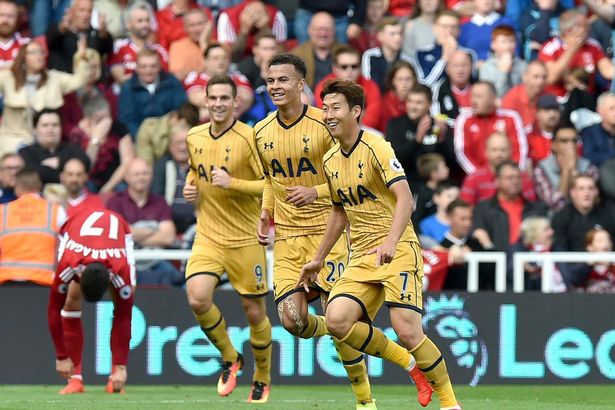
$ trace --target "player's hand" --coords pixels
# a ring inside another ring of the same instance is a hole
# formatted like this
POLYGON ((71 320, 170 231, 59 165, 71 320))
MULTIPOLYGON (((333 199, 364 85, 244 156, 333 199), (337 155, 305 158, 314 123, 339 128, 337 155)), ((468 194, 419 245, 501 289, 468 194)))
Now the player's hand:
POLYGON ((212 176, 212 185, 226 189, 230 187, 231 182, 231 178, 229 174, 223 169, 214 167, 211 174, 212 176))
POLYGON ((73 363, 71 359, 69 358, 65 358, 67 359, 56 359, 56 370, 60 377, 61 377, 65 379, 69 379, 71 376, 73 372, 73 363))
POLYGON ((370 249, 366 254, 376 254, 376 266, 381 266, 381 265, 390 263, 393 259, 396 251, 396 244, 389 241, 385 240, 381 245, 375 248, 370 249))
POLYGON ((317 190, 313 187, 296 186, 286 187, 287 194, 286 201, 290 203, 296 207, 302 207, 309 204, 313 202, 318 198, 318 194, 317 190))
POLYGON ((305 291, 309 293, 309 285, 316 281, 318 274, 321 270, 324 264, 324 261, 320 261, 312 260, 303 266, 301 270, 300 276, 295 286, 295 288, 303 287, 305 291))
POLYGON ((266 247, 269 243, 269 234, 271 219, 271 213, 267 210, 262 210, 259 222, 257 228, 257 233, 258 243, 266 247))
POLYGON ((113 392, 117 393, 121 391, 125 385, 127 378, 127 367, 124 365, 116 365, 113 374, 109 375, 109 379, 112 383, 113 388, 113 392))
POLYGON ((183 188, 183 195, 187 202, 191 204, 195 204, 198 198, 198 189, 196 186, 194 179, 189 179, 186 183, 183 188))

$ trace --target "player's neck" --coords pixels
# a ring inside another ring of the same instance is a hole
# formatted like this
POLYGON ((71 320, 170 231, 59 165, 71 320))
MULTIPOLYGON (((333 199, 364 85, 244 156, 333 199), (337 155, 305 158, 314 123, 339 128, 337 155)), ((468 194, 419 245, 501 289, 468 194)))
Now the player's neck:
POLYGON ((215 137, 219 136, 230 128, 235 120, 233 116, 229 116, 231 117, 222 122, 218 122, 212 121, 211 124, 211 134, 215 137))
POLYGON ((293 103, 278 107, 278 111, 279 119, 286 124, 291 124, 303 113, 304 105, 300 100, 293 103))
POLYGON ((355 145, 360 135, 361 128, 358 125, 350 132, 346 134, 339 137, 340 146, 345 153, 349 153, 355 145))

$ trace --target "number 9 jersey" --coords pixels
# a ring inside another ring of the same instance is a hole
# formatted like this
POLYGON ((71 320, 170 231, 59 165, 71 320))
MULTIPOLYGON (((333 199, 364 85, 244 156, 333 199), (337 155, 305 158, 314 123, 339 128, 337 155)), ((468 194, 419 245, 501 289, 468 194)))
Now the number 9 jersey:
POLYGON ((53 285, 60 293, 71 280, 77 279, 84 268, 90 263, 99 262, 105 265, 109 269, 111 282, 115 290, 122 296, 130 297, 132 291, 131 287, 136 286, 134 248, 130 225, 119 215, 111 211, 103 209, 88 209, 69 218, 60 230, 60 242, 58 252, 58 263, 53 285))

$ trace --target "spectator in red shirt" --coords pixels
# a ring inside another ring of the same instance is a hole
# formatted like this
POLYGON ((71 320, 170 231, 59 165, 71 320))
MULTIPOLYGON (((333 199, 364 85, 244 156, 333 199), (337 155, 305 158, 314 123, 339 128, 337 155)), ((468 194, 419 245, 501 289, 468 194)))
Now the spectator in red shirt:
POLYGON ((551 142, 555 131, 561 119, 561 114, 557 100, 552 94, 546 94, 539 97, 537 104, 536 120, 532 129, 528 137, 528 143, 529 149, 528 156, 533 166, 548 156, 551 151, 551 142))
POLYGON ((377 38, 376 28, 376 24, 386 13, 386 0, 367 0, 366 16, 365 21, 358 36, 348 40, 348 44, 359 51, 361 54, 368 49, 379 46, 379 42, 377 38))
POLYGON ((572 9, 560 14, 560 37, 554 38, 544 44, 540 51, 538 58, 545 62, 548 74, 547 80, 548 84, 547 91, 559 97, 564 97, 567 92, 565 84, 570 80, 569 75, 570 71, 576 68, 583 68, 589 75, 589 83, 587 88, 590 93, 595 92, 596 69, 605 79, 609 80, 613 79, 614 67, 610 59, 606 56, 598 42, 588 38, 589 30, 589 25, 587 17, 580 10, 572 9))
POLYGON ((468 175, 472 174, 479 168, 487 164, 485 156, 485 144, 488 136, 495 132, 504 133, 510 140, 512 152, 512 160, 518 163, 521 169, 525 168, 527 156, 527 139, 519 115, 512 110, 496 109, 496 95, 494 85, 488 82, 481 81, 472 85, 471 96, 472 110, 461 113, 455 122, 454 139, 455 151, 458 162, 468 175))
POLYGON ((364 89, 366 98, 364 114, 361 119, 363 125, 370 128, 378 129, 380 122, 380 117, 382 110, 381 105, 382 103, 380 90, 377 84, 373 81, 367 79, 361 75, 361 57, 358 51, 347 45, 341 45, 334 52, 333 61, 334 59, 333 72, 322 79, 316 86, 314 93, 316 97, 316 107, 322 107, 322 100, 320 97, 320 93, 328 80, 335 79, 350 80, 356 82, 364 89))
POLYGON ((238 61, 243 57, 250 54, 254 43, 255 37, 259 30, 266 29, 270 29, 279 43, 284 43, 287 38, 287 24, 286 19, 280 10, 275 7, 260 0, 245 0, 239 4, 223 11, 218 18, 217 33, 218 42, 230 46, 232 51, 231 55, 232 61, 238 61))
POLYGON ((521 117, 525 131, 529 132, 532 128, 536 119, 537 101, 539 96, 543 94, 546 85, 547 73, 544 63, 538 60, 534 60, 528 64, 523 76, 522 83, 515 86, 508 91, 503 97, 501 107, 518 112, 521 117))
POLYGON ((128 38, 124 39, 119 39, 114 42, 113 51, 109 59, 109 63, 112 77, 118 84, 122 84, 131 77, 135 70, 137 57, 138 52, 145 47, 155 50, 159 54, 161 66, 163 70, 168 70, 169 57, 166 49, 159 44, 150 42, 152 31, 152 24, 154 17, 154 13, 151 5, 143 0, 140 0, 132 3, 125 11, 123 16, 128 34, 128 38))
POLYGON ((29 38, 23 37, 17 32, 18 14, 18 7, 16 3, 12 1, 0 1, 0 69, 9 69, 12 65, 17 53, 21 47, 29 42, 29 38))
POLYGON ((410 91, 417 82, 416 74, 412 65, 404 61, 397 61, 391 68, 387 74, 384 81, 386 92, 383 97, 381 120, 380 125, 378 129, 383 132, 385 131, 389 120, 406 114, 406 102, 410 91))
POLYGON ((104 208, 104 204, 98 195, 92 193, 85 187, 88 179, 86 164, 78 158, 72 158, 61 165, 60 182, 66 188, 67 194, 66 210, 69 218, 85 210, 92 209, 99 209, 104 208))
MULTIPOLYGON (((465 176, 461 189, 460 198, 470 204, 475 205, 480 201, 491 198, 495 195, 496 191, 495 170, 497 166, 505 161, 511 161, 511 156, 510 141, 504 134, 496 132, 489 136, 485 145, 485 156, 487 161, 486 165, 477 169, 472 174, 465 176)), ((532 180, 524 171, 521 175, 522 179, 522 194, 524 198, 530 201, 534 201, 537 199, 532 180)))
POLYGON ((209 114, 205 104, 206 100, 206 88, 209 78, 215 75, 227 75, 234 81, 237 86, 239 104, 236 109, 236 118, 238 118, 251 107, 254 100, 254 92, 250 84, 245 76, 238 72, 229 72, 230 60, 227 52, 221 44, 217 43, 211 43, 205 50, 204 54, 205 58, 205 68, 202 73, 192 72, 187 75, 183 83, 188 99, 188 101, 199 108, 202 122, 209 122, 209 114))
MULTIPOLYGON (((182 18, 184 13, 191 9, 200 7, 192 0, 172 0, 171 3, 156 13, 156 17, 158 26, 158 42, 167 50, 174 41, 184 38, 187 35, 185 31, 182 18)), ((211 14, 208 9, 203 8, 208 15, 209 20, 212 18, 211 14)))

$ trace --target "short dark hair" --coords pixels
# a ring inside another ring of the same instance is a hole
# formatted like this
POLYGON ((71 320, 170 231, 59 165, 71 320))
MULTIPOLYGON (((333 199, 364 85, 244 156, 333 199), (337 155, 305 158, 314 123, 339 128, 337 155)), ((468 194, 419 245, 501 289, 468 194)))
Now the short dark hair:
POLYGON ((440 194, 445 191, 452 188, 459 188, 458 185, 449 180, 446 180, 438 182, 434 191, 434 194, 440 194))
POLYGON ((254 39, 254 45, 257 45, 261 39, 271 39, 277 42, 277 39, 273 33, 268 29, 262 29, 257 32, 257 33, 254 39))
POLYGON ((423 84, 417 83, 409 90, 409 95, 412 94, 421 94, 425 96, 429 102, 432 102, 432 92, 430 88, 423 84))
POLYGON ((211 86, 220 84, 225 85, 229 85, 232 90, 232 96, 234 99, 237 95, 237 87, 235 83, 231 78, 226 75, 216 75, 208 80, 206 87, 206 92, 208 93, 211 86))
POLYGON ((89 163, 88 163, 81 157, 74 156, 74 157, 63 158, 60 162, 58 169, 61 174, 64 170, 67 163, 73 160, 77 161, 82 164, 85 172, 88 173, 90 165, 89 163))
POLYGON ((85 300, 89 302, 96 302, 102 299, 110 284, 109 272, 105 265, 99 262, 94 262, 87 265, 81 276, 80 283, 85 300))
POLYGON ((301 79, 304 79, 307 74, 307 68, 305 62, 299 57, 293 54, 288 53, 276 54, 269 62, 268 65, 269 68, 276 65, 293 65, 297 73, 300 74, 301 79))
POLYGON ((444 157, 438 153, 428 153, 420 156, 417 160, 417 170, 420 177, 424 179, 430 179, 431 173, 437 170, 438 166, 442 163, 446 164, 444 157))
POLYGON ((461 199, 458 198, 454 200, 447 206, 446 211, 446 215, 451 215, 454 211, 455 209, 460 208, 466 208, 471 209, 472 205, 465 201, 461 199))
POLYGON ((25 166, 16 173, 16 181, 15 185, 19 187, 25 191, 32 192, 40 192, 42 188, 41 178, 37 170, 29 166, 25 166))
POLYGON ((177 115, 179 119, 183 119, 190 127, 193 127, 200 124, 200 116, 198 108, 194 105, 189 102, 186 102, 180 106, 177 111, 177 115))
POLYGON ((391 26, 389 25, 397 26, 401 26, 401 23, 399 19, 393 16, 383 16, 375 25, 375 31, 378 32, 382 31, 386 26, 391 26))
POLYGON ((479 85, 486 85, 492 93, 493 95, 497 95, 496 89, 494 85, 491 81, 481 80, 480 80, 473 83, 472 87, 479 85))
POLYGON ((574 126, 570 124, 562 123, 556 128, 553 134, 553 140, 557 139, 557 137, 560 131, 563 130, 572 130, 578 137, 578 132, 574 126))
POLYGON ((349 45, 345 44, 342 44, 334 48, 333 53, 333 60, 334 64, 337 64, 337 60, 340 55, 345 54, 351 54, 356 55, 359 59, 359 63, 361 59, 361 53, 355 48, 349 45))
POLYGON ((59 111, 55 109, 45 108, 39 111, 38 111, 33 114, 33 125, 35 128, 38 124, 42 116, 48 114, 54 114, 58 116, 60 123, 61 126, 62 124, 62 117, 59 111))
MULTIPOLYGON (((344 95, 350 108, 358 105, 361 109, 361 113, 363 113, 365 105, 365 94, 363 88, 353 81, 334 79, 326 82, 320 94, 321 101, 327 94, 334 94, 338 93, 344 95)), ((360 116, 356 121, 360 122, 360 116)))
POLYGON ((210 53, 211 53, 211 50, 218 48, 222 48, 224 51, 224 47, 220 43, 216 42, 211 42, 206 48, 203 53, 204 58, 208 58, 210 53))
POLYGON ((502 172, 504 168, 509 167, 515 168, 516 170, 520 171, 520 170, 517 163, 516 163, 512 160, 504 160, 502 163, 498 164, 495 168, 495 177, 498 178, 500 177, 502 172))

